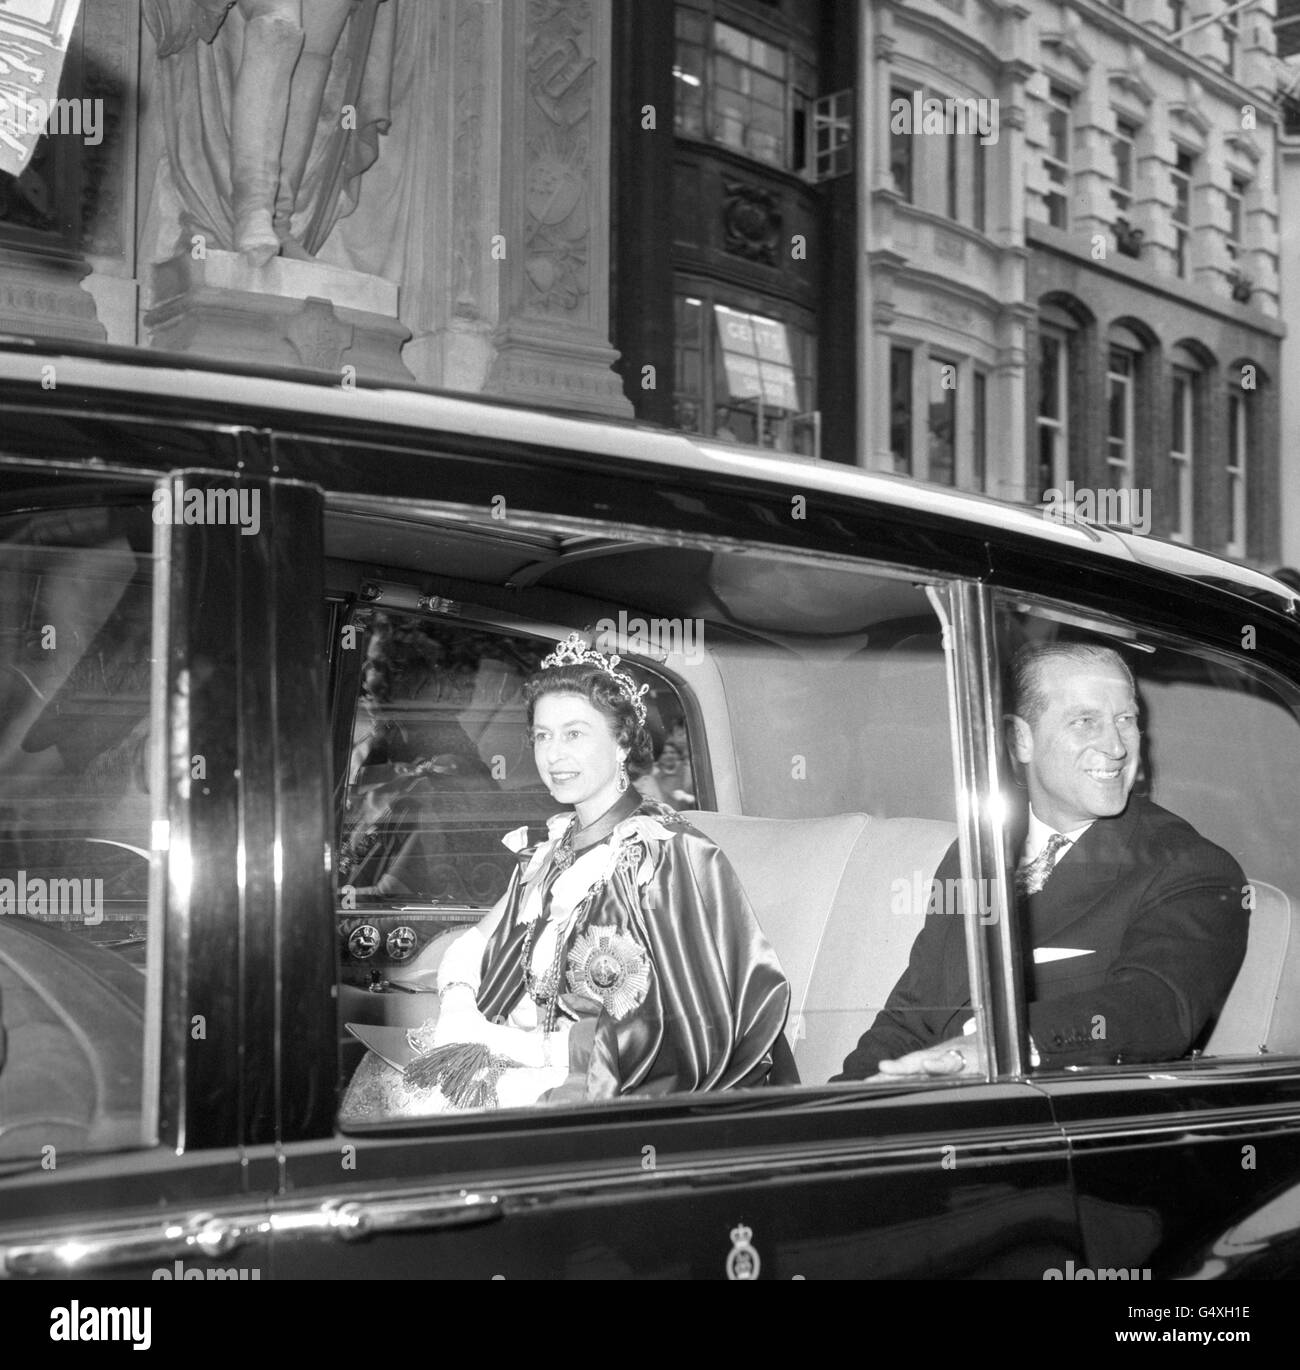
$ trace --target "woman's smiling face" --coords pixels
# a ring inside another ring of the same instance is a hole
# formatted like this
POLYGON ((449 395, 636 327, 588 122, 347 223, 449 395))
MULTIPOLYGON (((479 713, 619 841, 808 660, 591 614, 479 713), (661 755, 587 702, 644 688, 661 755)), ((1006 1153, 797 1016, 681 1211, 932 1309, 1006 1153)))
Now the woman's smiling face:
POLYGON ((542 694, 534 704, 532 730, 535 762, 542 779, 557 801, 575 806, 580 824, 587 824, 605 812, 619 797, 617 782, 620 758, 625 754, 617 742, 609 719, 579 694, 542 694))

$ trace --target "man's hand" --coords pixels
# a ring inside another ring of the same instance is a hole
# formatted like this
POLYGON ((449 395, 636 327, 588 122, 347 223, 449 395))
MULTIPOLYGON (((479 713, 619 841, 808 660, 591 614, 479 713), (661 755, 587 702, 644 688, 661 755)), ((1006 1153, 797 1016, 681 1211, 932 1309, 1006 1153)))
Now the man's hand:
POLYGON ((955 1037, 941 1043, 909 1053, 897 1059, 880 1061, 878 1074, 868 1078, 874 1082, 908 1077, 957 1076, 963 1075, 982 1076, 986 1073, 983 1053, 976 1036, 972 1034, 955 1037))

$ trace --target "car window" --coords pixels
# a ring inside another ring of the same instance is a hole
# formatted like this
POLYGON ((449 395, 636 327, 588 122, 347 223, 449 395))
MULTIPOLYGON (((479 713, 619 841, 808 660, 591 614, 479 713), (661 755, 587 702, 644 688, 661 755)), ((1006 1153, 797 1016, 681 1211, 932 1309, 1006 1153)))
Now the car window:
MULTIPOLYGON (((523 684, 570 631, 608 656, 644 691, 651 753, 631 784, 655 808, 655 828, 630 879, 648 881, 618 957, 592 971, 626 986, 601 998, 586 1028, 614 1066, 598 1071, 576 1049, 528 1105, 780 1084, 822 1084, 837 1076, 904 976, 945 858, 957 876, 953 749, 944 644, 945 588, 864 564, 700 547, 656 548, 640 542, 564 562, 513 595, 498 624, 469 600, 483 587, 440 580, 437 609, 420 614, 356 604, 365 625, 354 687, 346 692, 349 746, 338 841, 342 1127, 421 1116, 444 1105, 410 1074, 415 1059, 447 1059, 437 987, 442 959, 494 900, 509 925, 533 880, 545 887, 551 848, 572 810, 539 774, 530 742, 523 684), (776 1026, 745 1068, 728 1073, 728 1048, 711 1057, 719 1035, 741 1032, 735 1014, 752 1008, 753 962, 718 964, 748 937, 749 918, 777 971, 767 999, 779 1004, 776 1026), (690 832, 694 864, 660 889, 657 842, 682 829, 690 832), (712 1022, 677 982, 716 974, 734 1017, 712 1022), (656 921, 678 929, 676 951, 656 944, 656 921), (637 961, 640 939, 673 965, 637 961), (697 941, 691 923, 723 920, 697 941), (682 1026, 694 1015, 705 1021, 699 1038, 682 1026), (650 1016, 635 1044, 626 1028, 650 1016), (516 851, 501 845, 519 827, 516 851)), ((530 982, 542 976, 541 961, 488 1001, 493 965, 530 954, 535 932, 525 916, 505 947, 479 944, 469 967, 481 1020, 464 1026, 502 1048, 482 1047, 509 1073, 508 1042, 492 1030, 534 1024, 530 982)), ((553 968, 573 995, 594 988, 583 976, 588 903, 560 916, 553 968)), ((408 580, 440 569, 437 532, 430 533, 408 580)), ((955 989, 944 1021, 974 1025, 968 991, 955 989)), ((479 1107, 521 1101, 483 1088, 479 1107)), ((539 894, 542 928, 556 906, 548 887, 539 894)), ((957 917, 955 955, 965 965, 965 940, 957 917)), ((332 532, 345 545, 346 518, 332 532)))
POLYGON ((114 1149, 151 1140, 153 1120, 145 1101, 146 977, 148 959, 157 949, 157 926, 150 907, 154 749, 157 744, 151 675, 155 651, 153 530, 148 503, 102 488, 93 503, 69 504, 66 485, 60 495, 65 507, 0 519, 0 758, 0 1160, 32 1159, 51 1169, 62 1152, 114 1149))
POLYGON ((1066 687, 1076 690, 1060 715, 1043 714, 1028 740, 1034 757, 1016 756, 1009 723, 1005 789, 1011 821, 1008 866, 1025 868, 1047 829, 1092 822, 1059 856, 1025 920, 1028 1017, 1065 1038, 1050 1064, 1064 1065, 1300 1051, 1300 1023, 1292 1006, 1300 989, 1300 968, 1290 929, 1300 889, 1300 713, 1294 687, 1243 657, 1229 657, 1132 626, 1098 622, 1006 597, 998 608, 1004 711, 1024 711, 1026 673, 1014 663, 1036 657, 1042 707, 1066 687), (1036 791, 1050 813, 1036 843, 1028 828, 1036 791), (1132 676, 1135 717, 1128 721, 1115 665, 1132 676))

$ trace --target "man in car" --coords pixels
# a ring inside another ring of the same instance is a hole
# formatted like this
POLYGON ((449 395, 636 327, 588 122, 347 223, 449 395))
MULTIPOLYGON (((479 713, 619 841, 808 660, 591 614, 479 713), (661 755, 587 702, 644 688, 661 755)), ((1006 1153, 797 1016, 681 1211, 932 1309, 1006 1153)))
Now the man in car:
MULTIPOLYGON (((1008 745, 1024 772, 1029 804, 1028 830, 1015 880, 1027 944, 1025 979, 1032 1063, 1047 1067, 1178 1058, 1198 1044, 1222 1007, 1245 953, 1248 915, 1244 876, 1237 862, 1184 821, 1132 790, 1139 762, 1140 737, 1134 679, 1120 655, 1103 645, 1064 642, 1027 644, 1013 659, 1008 745)), ((963 918, 939 916, 933 903, 903 975, 835 1079, 983 1073, 984 1065, 972 1025, 963 918)), ((936 871, 936 889, 961 876, 956 843, 936 871)))

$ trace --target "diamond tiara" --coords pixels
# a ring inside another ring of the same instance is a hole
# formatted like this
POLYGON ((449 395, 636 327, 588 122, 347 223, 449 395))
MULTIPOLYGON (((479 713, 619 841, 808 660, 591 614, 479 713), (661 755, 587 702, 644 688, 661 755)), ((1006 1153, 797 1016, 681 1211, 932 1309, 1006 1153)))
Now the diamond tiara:
POLYGON ((647 718, 647 710, 642 698, 649 690, 647 683, 639 686, 627 672, 616 670, 622 658, 618 655, 607 656, 591 648, 578 633, 573 632, 539 663, 542 670, 572 665, 593 665, 611 677, 634 710, 638 725, 645 726, 647 718))

